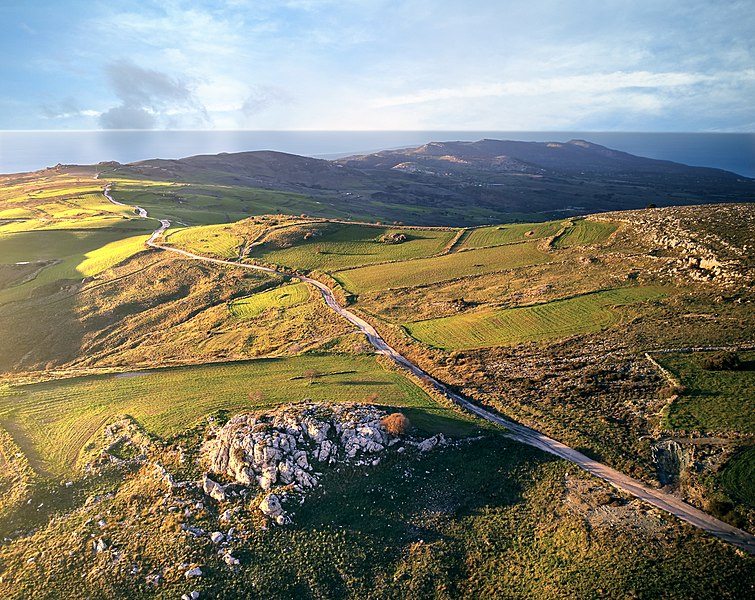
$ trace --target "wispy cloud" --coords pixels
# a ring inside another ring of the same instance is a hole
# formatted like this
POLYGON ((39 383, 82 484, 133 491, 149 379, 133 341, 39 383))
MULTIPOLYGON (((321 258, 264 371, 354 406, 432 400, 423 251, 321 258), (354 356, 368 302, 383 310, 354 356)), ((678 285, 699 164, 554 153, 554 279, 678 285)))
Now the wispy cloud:
POLYGON ((717 77, 701 74, 676 72, 656 73, 641 71, 632 73, 618 72, 604 74, 586 75, 515 81, 500 83, 474 84, 455 88, 444 88, 421 90, 410 94, 377 98, 370 103, 374 108, 381 108, 455 99, 515 96, 530 96, 543 94, 566 93, 598 94, 622 90, 642 88, 654 89, 683 87, 705 82, 716 81, 717 77))
POLYGON ((526 4, 496 0, 478 0, 472 8, 455 0, 279 0, 135 0, 129 3, 53 3, 42 19, 23 3, 0 40, 25 68, 0 67, 3 86, 0 95, 6 114, 0 113, 0 127, 47 126, 53 121, 60 127, 192 127, 314 129, 394 129, 599 128, 730 129, 750 127, 755 119, 752 34, 755 16, 748 2, 729 1, 724 11, 716 0, 639 0, 629 3, 585 0, 579 8, 557 0, 529 0, 526 4), (31 23, 38 32, 32 45, 22 23, 31 23), (28 105, 27 98, 42 98, 46 106, 28 105), (75 106, 66 106, 67 98, 76 98, 75 106))
POLYGON ((202 121, 207 119, 206 111, 196 98, 186 82, 155 70, 142 68, 125 59, 121 59, 107 65, 107 76, 112 89, 121 102, 118 106, 111 108, 100 115, 100 124, 107 129, 150 129, 158 125, 161 116, 172 116, 176 114, 176 108, 181 107, 184 112, 195 113, 195 117, 202 121))

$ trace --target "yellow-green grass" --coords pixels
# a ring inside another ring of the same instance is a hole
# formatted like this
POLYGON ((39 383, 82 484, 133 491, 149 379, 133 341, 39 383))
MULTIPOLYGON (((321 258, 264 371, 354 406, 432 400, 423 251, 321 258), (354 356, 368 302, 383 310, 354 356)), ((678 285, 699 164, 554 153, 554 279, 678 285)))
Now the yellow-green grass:
POLYGON ((168 233, 165 239, 168 244, 196 253, 215 256, 226 259, 238 258, 240 250, 244 244, 244 239, 240 236, 233 232, 230 225, 222 224, 178 229, 168 233))
POLYGON ((524 342, 558 338, 599 331, 616 323, 622 315, 614 307, 661 298, 668 294, 670 290, 659 287, 633 287, 601 291, 570 298, 535 305, 506 309, 492 309, 451 316, 408 323, 403 326, 414 338, 428 345, 448 350, 458 350, 514 344, 524 342))
POLYGON ((394 229, 385 227, 332 223, 327 225, 318 224, 312 227, 319 233, 304 240, 305 231, 302 229, 300 237, 291 248, 269 248, 265 245, 257 246, 249 256, 268 263, 282 265, 300 269, 330 271, 388 261, 396 261, 429 256, 440 253, 454 236, 456 231, 411 229, 394 229), (408 240, 397 244, 390 244, 379 241, 383 235, 404 234, 408 240))
POLYGON ((618 223, 610 223, 593 221, 591 220, 581 219, 574 222, 574 225, 565 229, 565 231, 554 240, 553 246, 557 248, 567 248, 576 246, 597 244, 605 241, 615 232, 618 227, 618 223))
POLYGON ((429 284, 469 276, 500 271, 549 262, 553 257, 537 249, 535 241, 526 243, 471 250, 435 257, 402 262, 369 266, 336 272, 334 276, 346 289, 355 293, 429 284))
POLYGON ((731 498, 744 504, 751 508, 755 508, 755 446, 751 446, 738 452, 732 459, 728 461, 725 467, 717 477, 718 481, 723 487, 726 492, 731 498))
MULTIPOLYGON (((280 213, 297 215, 303 213, 309 214, 322 209, 321 204, 307 195, 254 188, 209 184, 184 184, 122 180, 116 180, 111 194, 115 199, 130 205, 138 205, 146 209, 151 216, 178 221, 191 225, 230 223, 250 216, 280 213)), ((341 211, 331 211, 336 216, 345 216, 341 211)))
POLYGON ((343 402, 362 402, 366 400, 381 405, 403 407, 415 424, 450 433, 465 431, 471 421, 452 410, 436 404, 425 392, 398 373, 384 370, 372 355, 304 355, 298 357, 149 370, 127 377, 93 376, 8 388, 0 398, 0 424, 11 433, 37 470, 49 474, 60 474, 72 471, 84 446, 108 422, 120 415, 131 415, 150 433, 166 439, 202 423, 207 415, 220 410, 234 412, 266 408, 310 398, 316 401, 343 402), (308 375, 309 371, 320 375, 312 379, 308 375))
POLYGON ((88 231, 36 231, 0 236, 0 255, 5 264, 20 262, 51 261, 33 279, 25 283, 0 291, 0 304, 26 298, 36 289, 46 284, 62 280, 79 280, 84 277, 94 276, 145 249, 146 235, 133 236, 126 232, 94 230, 88 231))
POLYGON ((665 419, 665 424, 669 429, 714 432, 724 430, 751 434, 755 434, 755 352, 739 352, 743 368, 731 371, 714 371, 704 369, 699 362, 704 358, 703 354, 665 354, 654 357, 679 378, 684 388, 668 409, 665 419))
POLYGON ((28 208, 22 207, 14 207, 12 208, 7 208, 0 210, 0 219, 27 219, 34 218, 37 214, 28 208))
POLYGON ((472 229, 462 244, 462 248, 479 248, 514 243, 556 235, 563 226, 563 221, 551 221, 543 223, 530 223, 505 225, 472 229))
POLYGON ((267 310, 273 308, 284 308, 294 306, 305 302, 309 299, 310 289, 308 285, 303 283, 295 283, 233 300, 229 305, 229 310, 232 315, 241 319, 247 319, 256 317, 262 314, 267 310))

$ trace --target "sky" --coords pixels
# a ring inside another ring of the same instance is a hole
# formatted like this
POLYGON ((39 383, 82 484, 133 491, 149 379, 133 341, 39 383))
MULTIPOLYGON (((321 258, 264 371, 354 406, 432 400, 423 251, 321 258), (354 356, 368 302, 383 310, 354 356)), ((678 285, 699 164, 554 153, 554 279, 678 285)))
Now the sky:
POLYGON ((0 130, 194 129, 225 130, 422 130, 755 132, 755 11, 751 0, 258 0, 195 1, 3 0, 0 4, 0 130))

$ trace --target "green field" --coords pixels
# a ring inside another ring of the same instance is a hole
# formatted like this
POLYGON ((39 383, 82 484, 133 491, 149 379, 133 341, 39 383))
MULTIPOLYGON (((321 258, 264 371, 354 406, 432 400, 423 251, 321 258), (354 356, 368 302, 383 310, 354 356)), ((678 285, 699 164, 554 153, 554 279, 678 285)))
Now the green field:
POLYGON ((337 218, 348 216, 343 211, 328 207, 306 195, 302 194, 236 186, 211 184, 186 184, 151 182, 136 180, 108 179, 115 182, 112 195, 115 199, 130 205, 137 205, 146 209, 151 216, 168 219, 190 225, 205 225, 234 222, 252 215, 280 214, 297 215, 304 213, 337 218))
POLYGON ((599 331, 617 322, 621 315, 612 307, 661 298, 667 294, 668 290, 656 287, 637 287, 601 291, 547 303, 508 309, 486 310, 404 324, 405 329, 416 339, 430 346, 450 350, 478 348, 557 338, 599 331))
POLYGON ((486 247, 513 243, 542 238, 556 235, 563 226, 563 221, 551 221, 543 223, 534 223, 503 225, 499 226, 478 228, 471 230, 468 236, 460 246, 465 249, 486 247))
POLYGON ((674 354, 660 355, 655 358, 679 378, 685 389, 670 406, 666 418, 666 424, 669 428, 679 430, 728 431, 755 434, 755 360, 755 352, 740 352, 739 356, 744 366, 741 370, 731 371, 707 371, 700 366, 701 354, 674 354))
POLYGON ((743 503, 747 506, 755 509, 755 446, 751 446, 739 452, 726 464, 724 468, 717 477, 718 482, 721 484, 726 492, 731 498, 743 503))
POLYGON ((244 244, 244 239, 231 230, 231 225, 221 224, 171 230, 165 235, 165 242, 170 245, 196 253, 215 256, 226 259, 237 259, 244 244))
POLYGON ((442 256, 408 261, 397 264, 384 264, 339 271, 333 275, 345 288, 355 293, 429 284, 474 275, 502 271, 519 267, 545 263, 550 261, 551 257, 537 249, 535 242, 464 251, 442 256))
POLYGON ((456 231, 393 229, 386 227, 331 223, 300 226, 297 230, 281 230, 275 234, 279 237, 288 236, 285 243, 296 244, 289 248, 280 248, 281 242, 267 243, 255 248, 248 256, 269 263, 309 270, 316 269, 330 271, 388 261, 399 261, 438 254, 455 235, 456 231), (382 236, 396 233, 404 234, 408 240, 397 244, 390 244, 379 241, 382 236))
POLYGON ((26 220, 11 221, 0 226, 0 261, 6 271, 17 263, 29 263, 22 277, 2 279, 8 282, 0 292, 0 303, 26 299, 40 287, 50 284, 61 286, 69 282, 96 275, 143 250, 147 235, 156 226, 154 221, 137 218, 132 209, 114 205, 106 200, 101 191, 102 184, 88 179, 81 180, 62 176, 41 181, 0 188, 0 206, 6 216, 15 215, 26 220))
POLYGON ((374 395, 374 402, 382 405, 406 407, 407 414, 416 425, 439 429, 451 433, 465 429, 468 419, 435 403, 426 393, 399 374, 384 370, 371 355, 304 355, 298 357, 149 370, 129 376, 91 376, 2 389, 0 395, 0 424, 11 433, 38 471, 53 474, 69 472, 75 465, 81 449, 107 423, 119 415, 127 414, 136 419, 148 432, 164 438, 170 438, 202 422, 206 415, 222 409, 231 412, 270 407, 307 398, 317 401, 342 402, 360 402, 374 395), (321 374, 311 382, 304 374, 311 370, 321 374))
POLYGON ((48 261, 47 265, 30 281, 0 291, 0 303, 19 300, 29 297, 35 290, 46 284, 64 281, 75 281, 96 275, 145 249, 146 235, 124 237, 124 232, 93 230, 85 232, 57 231, 36 231, 0 236, 0 255, 10 264, 21 261, 48 261))
POLYGON ((229 305, 229 310, 232 315, 241 319, 256 318, 270 308, 284 308, 301 304, 309 300, 310 294, 310 286, 304 283, 295 283, 233 300, 229 305))
POLYGON ((607 240, 618 228, 618 224, 614 223, 607 223, 581 219, 575 222, 573 226, 569 227, 553 241, 554 248, 567 248, 577 246, 598 244, 607 240))

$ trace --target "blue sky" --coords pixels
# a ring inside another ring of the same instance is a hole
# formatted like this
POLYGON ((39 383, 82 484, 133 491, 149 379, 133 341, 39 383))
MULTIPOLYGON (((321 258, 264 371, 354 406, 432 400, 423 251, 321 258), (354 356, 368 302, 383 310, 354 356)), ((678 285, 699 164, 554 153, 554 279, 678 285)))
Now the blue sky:
POLYGON ((190 1, 4 0, 0 6, 0 129, 108 129, 489 130, 755 131, 755 12, 751 0, 474 0, 256 0, 190 1))

